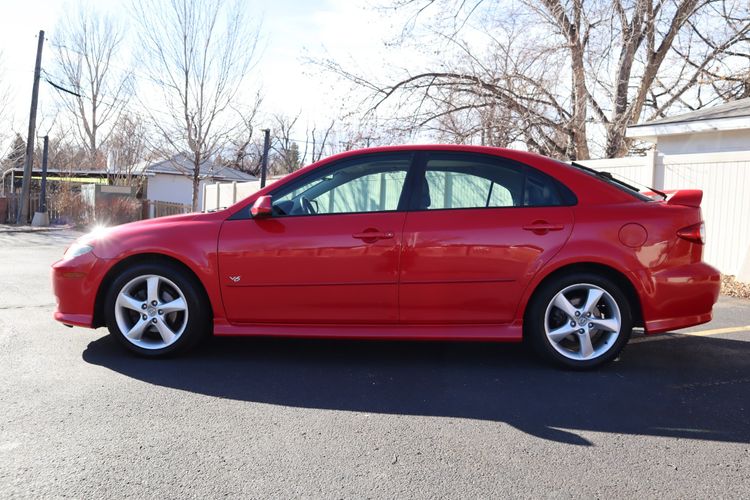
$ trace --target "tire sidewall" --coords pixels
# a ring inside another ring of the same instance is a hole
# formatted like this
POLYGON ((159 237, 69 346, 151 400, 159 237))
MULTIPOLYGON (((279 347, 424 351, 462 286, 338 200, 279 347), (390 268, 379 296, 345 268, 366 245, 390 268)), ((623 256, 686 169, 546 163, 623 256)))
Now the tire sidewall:
POLYGON ((598 367, 615 359, 621 352, 629 340, 633 327, 632 307, 625 294, 618 285, 606 276, 590 273, 572 273, 545 283, 536 291, 529 304, 525 320, 524 336, 536 351, 544 357, 565 368, 583 370, 598 367), (603 289, 612 296, 620 310, 621 322, 621 327, 619 335, 616 341, 608 351, 596 358, 588 360, 574 360, 566 357, 556 350, 546 335, 544 322, 547 307, 557 293, 569 286, 583 283, 594 285, 603 289))
POLYGON ((166 263, 153 264, 147 263, 140 263, 126 269, 115 278, 108 289, 104 304, 106 325, 111 335, 126 348, 132 352, 145 357, 162 357, 186 350, 194 345, 207 334, 208 326, 207 316, 201 302, 200 284, 190 275, 177 267, 166 263), (188 319, 185 329, 177 340, 169 346, 159 349, 145 349, 130 342, 120 330, 115 317, 115 309, 118 294, 127 283, 134 279, 146 275, 157 275, 168 279, 174 283, 184 295, 188 310, 188 319))

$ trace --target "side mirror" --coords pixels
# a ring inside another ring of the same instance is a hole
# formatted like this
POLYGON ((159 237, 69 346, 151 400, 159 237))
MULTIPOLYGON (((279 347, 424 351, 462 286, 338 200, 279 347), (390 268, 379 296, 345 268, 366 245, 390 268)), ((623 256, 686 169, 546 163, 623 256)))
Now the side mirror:
POLYGON ((258 197, 250 209, 250 212, 253 218, 260 217, 267 217, 272 215, 272 197, 267 195, 258 197))

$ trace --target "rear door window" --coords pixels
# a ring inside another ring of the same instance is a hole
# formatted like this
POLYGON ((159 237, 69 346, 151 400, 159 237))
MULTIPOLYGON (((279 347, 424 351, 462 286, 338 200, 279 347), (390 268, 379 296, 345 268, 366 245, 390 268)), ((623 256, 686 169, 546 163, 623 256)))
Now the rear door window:
POLYGON ((424 165, 424 175, 414 188, 412 209, 421 210, 441 210, 450 209, 551 206, 575 205, 575 196, 555 179, 531 167, 506 159, 470 153, 430 153, 424 165))

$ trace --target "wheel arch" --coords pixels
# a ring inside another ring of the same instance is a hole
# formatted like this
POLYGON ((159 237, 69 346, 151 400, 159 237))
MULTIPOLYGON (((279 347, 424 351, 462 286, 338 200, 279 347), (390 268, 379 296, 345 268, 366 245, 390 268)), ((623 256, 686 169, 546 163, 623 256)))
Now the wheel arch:
POLYGON ((551 271, 536 283, 532 290, 525 301, 521 317, 525 320, 532 298, 542 286, 549 282, 566 275, 577 273, 591 273, 603 275, 610 279, 618 285, 626 296, 632 307, 633 321, 633 326, 643 326, 643 315, 640 297, 633 282, 621 271, 611 266, 605 264, 594 262, 578 262, 566 264, 551 271))
MULTIPOLYGON (((100 282, 95 299, 92 324, 93 328, 97 328, 101 326, 105 326, 104 303, 107 294, 110 287, 118 275, 124 270, 130 266, 142 263, 156 263, 160 262, 169 264, 179 268, 193 278, 199 286, 198 292, 203 296, 207 303, 211 303, 205 285, 196 273, 185 263, 171 256, 159 253, 142 253, 129 256, 121 260, 111 267, 100 282)), ((213 307, 209 307, 211 318, 213 318, 213 307)))

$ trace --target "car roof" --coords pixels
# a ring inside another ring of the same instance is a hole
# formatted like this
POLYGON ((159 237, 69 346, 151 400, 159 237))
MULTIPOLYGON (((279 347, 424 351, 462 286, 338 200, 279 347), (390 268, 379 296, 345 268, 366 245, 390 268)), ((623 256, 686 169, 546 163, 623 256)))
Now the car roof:
POLYGON ((411 144, 409 145, 379 146, 352 150, 333 155, 322 160, 326 162, 346 157, 370 153, 400 152, 409 151, 435 151, 458 152, 472 152, 504 157, 518 160, 532 162, 541 160, 544 161, 555 161, 540 154, 531 152, 499 147, 487 146, 444 144, 411 144))

